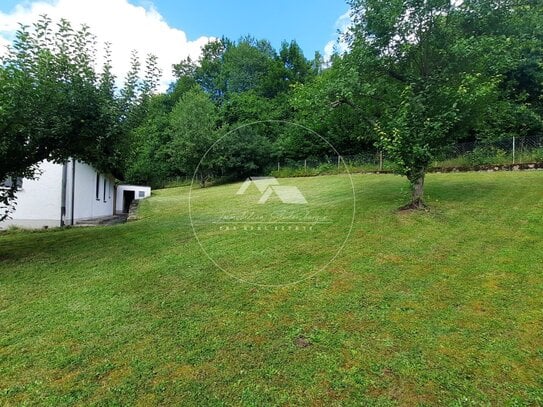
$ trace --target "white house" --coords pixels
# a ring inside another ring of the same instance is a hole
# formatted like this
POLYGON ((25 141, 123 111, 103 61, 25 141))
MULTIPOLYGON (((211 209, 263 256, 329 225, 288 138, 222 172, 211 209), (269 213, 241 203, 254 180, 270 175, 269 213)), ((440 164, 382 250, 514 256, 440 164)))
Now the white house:
MULTIPOLYGON (((130 196, 122 196, 118 206, 116 202, 118 192, 112 176, 98 172, 92 166, 80 161, 70 160, 63 164, 59 164, 47 161, 42 162, 39 166, 41 174, 36 180, 24 179, 18 181, 19 185, 16 195, 17 203, 15 211, 10 215, 11 219, 0 222, 0 230, 12 226, 27 228, 57 227, 67 225, 74 225, 81 221, 85 221, 113 216, 116 212, 121 213, 127 211, 131 201, 130 196)), ((150 195, 150 187, 137 187, 131 186, 133 192, 132 200, 141 198, 140 188, 144 189, 144 198, 150 195)))
POLYGON ((15 226, 26 228, 57 227, 67 225, 74 225, 79 221, 110 216, 114 215, 114 204, 115 192, 114 179, 110 176, 98 172, 91 166, 80 161, 70 160, 64 164, 59 164, 47 161, 42 162, 39 166, 40 176, 34 180, 24 178, 16 194, 17 200, 16 208, 10 219, 0 223, 0 228, 15 226))

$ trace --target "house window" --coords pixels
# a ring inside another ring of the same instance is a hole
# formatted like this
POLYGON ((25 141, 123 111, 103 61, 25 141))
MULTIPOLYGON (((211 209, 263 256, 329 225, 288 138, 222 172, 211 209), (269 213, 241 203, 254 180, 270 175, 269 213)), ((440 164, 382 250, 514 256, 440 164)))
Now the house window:
POLYGON ((108 179, 104 178, 103 187, 103 202, 106 202, 106 194, 107 180, 108 179))
POLYGON ((22 189, 23 182, 23 178, 21 177, 8 177, 1 182, 0 183, 0 188, 10 188, 13 186, 13 182, 15 179, 17 189, 22 189))
POLYGON ((96 189, 95 193, 96 199, 97 200, 101 199, 99 198, 100 180, 100 175, 98 172, 96 175, 96 189))
POLYGON ((138 194, 139 198, 144 198, 145 196, 145 192, 143 191, 139 191, 138 194))

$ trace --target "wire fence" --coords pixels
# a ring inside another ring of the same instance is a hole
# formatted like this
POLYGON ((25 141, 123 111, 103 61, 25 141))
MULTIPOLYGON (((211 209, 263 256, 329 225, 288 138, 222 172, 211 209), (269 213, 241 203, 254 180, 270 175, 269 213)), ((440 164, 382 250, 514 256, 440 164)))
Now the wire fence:
MULTIPOLYGON (((543 163, 543 135, 533 135, 535 136, 515 137, 489 142, 468 142, 458 143, 445 150, 430 166, 434 168, 471 168, 480 166, 497 165, 543 163)), ((287 159, 279 161, 272 172, 275 175, 285 176, 296 175, 317 175, 322 173, 339 172, 345 171, 345 165, 351 171, 385 172, 394 170, 394 164, 386 158, 386 154, 380 151, 368 151, 357 155, 339 156, 312 157, 302 160, 293 160, 287 159)))
POLYGON ((463 160, 468 164, 476 165, 509 164, 513 164, 534 163, 543 161, 543 134, 523 137, 515 137, 489 142, 474 142, 460 143, 456 145, 448 152, 448 156, 442 157, 442 161, 446 161, 458 159, 463 160))

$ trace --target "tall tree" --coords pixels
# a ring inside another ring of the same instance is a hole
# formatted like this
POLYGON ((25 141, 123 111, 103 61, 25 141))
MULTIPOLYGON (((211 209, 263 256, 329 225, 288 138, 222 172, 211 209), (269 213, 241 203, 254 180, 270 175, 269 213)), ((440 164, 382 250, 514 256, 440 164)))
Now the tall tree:
POLYGON ((155 188, 163 187, 165 181, 174 176, 180 175, 173 164, 171 155, 173 151, 170 146, 172 139, 172 133, 170 125, 170 118, 171 106, 170 95, 156 95, 151 97, 147 104, 146 113, 139 125, 130 132, 130 146, 131 158, 126 167, 126 181, 138 184, 148 184, 155 188))
POLYGON ((181 174, 191 176, 195 174, 201 185, 205 187, 207 182, 213 175, 213 164, 209 159, 199 163, 217 138, 216 128, 217 124, 217 111, 209 96, 200 89, 194 88, 183 96, 173 109, 169 116, 172 135, 172 141, 169 145, 172 166, 181 174))
POLYGON ((272 99, 289 91, 291 85, 307 81, 317 73, 310 61, 305 58, 302 51, 295 41, 283 43, 280 52, 276 52, 267 40, 258 40, 248 35, 236 42, 225 38, 208 43, 203 47, 201 58, 197 62, 187 58, 174 66, 174 73, 179 80, 189 77, 193 78, 212 99, 215 103, 220 104, 229 99, 231 95, 252 91, 256 96, 272 99))
POLYGON ((347 59, 357 71, 360 82, 366 84, 362 99, 368 104, 378 104, 375 114, 364 119, 372 121, 381 146, 398 165, 402 173, 407 176, 412 188, 412 199, 409 208, 425 207, 423 197, 426 168, 434 158, 465 134, 462 130, 475 127, 469 120, 476 120, 485 114, 489 104, 499 99, 498 94, 505 73, 517 64, 526 39, 533 41, 535 37, 520 35, 517 31, 519 22, 530 14, 537 14, 541 22, 541 6, 510 0, 499 1, 467 0, 462 2, 447 0, 409 0, 405 1, 363 0, 350 0, 354 25, 349 37, 352 50, 347 59))

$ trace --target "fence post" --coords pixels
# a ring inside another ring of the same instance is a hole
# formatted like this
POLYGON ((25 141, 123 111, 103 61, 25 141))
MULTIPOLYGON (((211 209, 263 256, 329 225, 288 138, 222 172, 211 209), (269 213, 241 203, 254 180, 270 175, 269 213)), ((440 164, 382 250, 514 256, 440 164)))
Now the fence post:
POLYGON ((304 162, 304 171, 307 172, 307 159, 305 159, 304 162))
POLYGON ((340 161, 341 157, 342 156, 338 155, 337 163, 338 169, 339 171, 340 165, 340 161))
POLYGON ((277 165, 277 169, 279 172, 280 168, 280 162, 278 162, 277 165))
POLYGON ((383 169, 383 153, 382 151, 383 150, 379 151, 379 171, 382 171, 383 169))
POLYGON ((513 136, 513 164, 515 164, 515 152, 517 144, 517 140, 515 136, 513 136))

